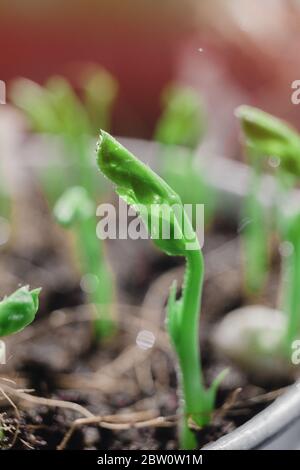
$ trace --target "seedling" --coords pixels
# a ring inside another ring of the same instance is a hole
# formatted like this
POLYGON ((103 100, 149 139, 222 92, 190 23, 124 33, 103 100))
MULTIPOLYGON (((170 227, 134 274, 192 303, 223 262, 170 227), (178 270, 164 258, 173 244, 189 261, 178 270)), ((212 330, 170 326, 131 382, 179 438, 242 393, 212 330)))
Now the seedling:
POLYGON ((236 114, 240 120, 242 128, 245 134, 245 150, 251 164, 251 178, 243 214, 246 221, 242 232, 244 248, 244 265, 245 285, 246 289, 252 296, 260 293, 263 287, 267 277, 269 261, 269 221, 259 198, 261 188, 262 172, 262 160, 259 153, 261 149, 254 145, 252 141, 248 139, 247 127, 246 123, 248 124, 249 107, 242 106, 237 109, 236 114))
POLYGON ((183 417, 181 425, 180 444, 182 448, 191 449, 196 447, 196 439, 193 432, 188 425, 190 421, 201 427, 210 422, 214 406, 218 386, 225 373, 221 373, 209 388, 205 388, 200 360, 199 341, 199 320, 204 267, 203 256, 196 236, 178 195, 168 184, 140 161, 106 132, 101 131, 97 151, 97 159, 98 165, 103 174, 115 184, 117 193, 140 214, 156 246, 169 255, 184 256, 187 264, 184 283, 181 298, 176 301, 176 283, 172 286, 167 309, 167 328, 174 348, 178 358, 180 369, 179 380, 183 396, 183 417), (170 225, 169 237, 164 237, 161 228, 164 222, 166 209, 168 209, 170 225), (152 230, 155 225, 159 230, 152 230))
MULTIPOLYGON (((22 330, 33 321, 37 312, 39 304, 39 294, 42 289, 35 289, 30 291, 28 286, 20 288, 9 296, 0 301, 0 338, 16 333, 22 330)), ((4 437, 4 431, 0 425, 0 444, 4 437)))
POLYGON ((44 180, 44 186, 51 206, 56 205, 57 220, 66 225, 65 214, 69 215, 72 219, 66 224, 73 225, 77 234, 83 274, 90 274, 99 280, 99 286, 92 297, 95 303, 101 306, 101 319, 95 323, 95 331, 97 336, 107 336, 112 330, 109 312, 112 295, 112 280, 109 269, 105 263, 101 241, 96 239, 95 213, 95 203, 105 184, 101 185, 101 191, 95 185, 95 172, 90 160, 90 139, 93 132, 93 118, 95 113, 102 114, 102 122, 109 123, 111 108, 117 92, 117 87, 112 78, 101 69, 95 68, 87 70, 82 82, 87 110, 77 97, 67 80, 62 77, 51 77, 43 87, 29 80, 20 79, 16 81, 12 89, 12 99, 19 107, 25 111, 31 122, 33 129, 42 133, 60 135, 63 139, 69 160, 68 165, 60 164, 56 166, 48 165, 44 180), (86 204, 94 210, 92 215, 85 212, 86 204), (76 185, 77 189, 65 190, 69 185, 76 185), (109 96, 101 98, 102 94, 109 91, 109 96), (99 109, 103 100, 106 109, 99 109))
MULTIPOLYGON (((12 101, 25 113, 33 130, 39 133, 57 135, 62 137, 68 159, 56 165, 52 162, 47 165, 47 170, 41 174, 48 199, 52 206, 68 185, 83 185, 88 191, 91 197, 95 198, 96 190, 94 172, 90 160, 90 139, 94 132, 96 118, 97 126, 101 122, 103 127, 110 125, 112 108, 117 94, 117 85, 114 79, 103 69, 91 66, 84 71, 81 82, 83 101, 79 99, 66 79, 60 76, 51 76, 43 87, 30 80, 21 78, 14 82, 10 93, 12 101)), ((103 185, 97 189, 97 194, 103 193, 103 185)))
MULTIPOLYGON (((262 157, 276 157, 279 161, 275 172, 281 191, 281 197, 285 204, 277 200, 277 228, 289 251, 283 264, 284 296, 283 310, 288 314, 288 324, 284 339, 284 349, 290 353, 291 344, 300 332, 300 293, 299 289, 300 281, 300 216, 299 203, 293 208, 287 198, 288 190, 292 188, 299 179, 300 173, 300 137, 298 133, 284 122, 258 109, 247 106, 238 107, 238 112, 245 135, 248 148, 263 162, 262 157)), ((265 216, 262 208, 260 224, 265 216)), ((252 230, 259 232, 261 225, 252 230)))
POLYGON ((176 85, 168 86, 162 95, 164 108, 163 112, 157 123, 155 134, 155 138, 161 145, 162 174, 167 183, 179 194, 183 203, 188 204, 205 203, 205 215, 207 221, 211 219, 214 206, 214 196, 212 190, 206 183, 195 166, 195 160, 196 150, 202 140, 205 130, 204 114, 202 104, 199 95, 193 88, 176 85))
POLYGON ((288 243, 287 248, 290 252, 286 254, 283 265, 284 300, 283 309, 288 315, 288 324, 284 343, 285 350, 289 357, 291 350, 291 346, 293 342, 298 336, 300 332, 300 259, 300 212, 299 209, 292 215, 287 217, 285 221, 282 234, 286 243, 288 243))
POLYGON ((96 209, 94 201, 90 199, 89 195, 85 188, 79 186, 68 189, 61 197, 55 205, 54 212, 57 221, 65 228, 71 228, 75 231, 78 250, 80 254, 81 272, 92 279, 90 294, 91 301, 95 304, 97 313, 97 318, 94 324, 95 333, 97 338, 107 338, 114 332, 114 324, 111 312, 111 306, 113 294, 113 285, 111 273, 104 262, 104 257, 101 251, 102 247, 96 236, 96 222, 95 217, 96 209))
POLYGON ((11 96, 14 103, 25 112, 34 131, 44 134, 49 134, 61 136, 65 149, 65 153, 70 159, 59 163, 59 166, 52 162, 48 163, 46 171, 42 173, 42 181, 50 204, 54 204, 57 198, 69 184, 86 184, 89 191, 93 191, 93 178, 90 178, 92 172, 88 159, 88 151, 89 122, 83 106, 77 98, 68 82, 62 77, 51 77, 43 87, 29 80, 19 79, 12 85, 11 96))
POLYGON ((105 69, 99 66, 91 65, 83 70, 81 83, 84 94, 84 103, 90 119, 91 127, 93 134, 98 132, 99 127, 109 130, 111 128, 112 112, 113 108, 118 92, 118 83, 110 73, 105 69))
POLYGON ((0 303, 0 337, 7 336, 21 331, 33 321, 37 312, 39 304, 39 296, 41 289, 35 289, 30 291, 28 286, 20 288, 9 296, 4 298, 0 303))
POLYGON ((300 160, 299 156, 300 150, 300 138, 298 132, 283 121, 259 109, 249 106, 244 105, 237 108, 236 113, 240 120, 246 139, 246 144, 249 149, 259 156, 276 157, 280 158, 280 167, 291 174, 298 177, 300 176, 300 160))

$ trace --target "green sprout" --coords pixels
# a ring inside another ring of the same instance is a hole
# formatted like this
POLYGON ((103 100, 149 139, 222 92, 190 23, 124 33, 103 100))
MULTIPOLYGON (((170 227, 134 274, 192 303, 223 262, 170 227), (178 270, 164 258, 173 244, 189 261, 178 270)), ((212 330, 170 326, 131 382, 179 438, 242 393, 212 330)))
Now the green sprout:
MULTIPOLYGON (((30 80, 22 78, 15 80, 11 88, 10 94, 12 102, 24 112, 27 117, 33 131, 43 134, 48 134, 62 137, 65 153, 69 158, 57 164, 52 162, 46 167, 46 171, 41 174, 42 182, 50 203, 52 206, 68 185, 83 185, 89 192, 90 196, 94 199, 96 189, 94 171, 90 161, 90 140, 95 131, 95 121, 99 125, 99 118, 104 128, 110 125, 112 108, 117 94, 117 84, 111 75, 100 67, 90 66, 82 72, 81 87, 83 98, 80 100, 67 80, 61 76, 53 76, 48 79, 44 87, 30 80)), ((103 194, 103 187, 97 187, 98 194, 103 194)))
POLYGON ((262 289, 267 277, 269 261, 269 222, 266 216, 265 211, 258 196, 261 188, 261 183, 263 171, 262 164, 262 160, 259 158, 263 149, 257 144, 256 140, 251 140, 251 134, 252 126, 250 126, 252 116, 251 109, 247 106, 242 106, 237 109, 236 114, 240 121, 245 137, 245 149, 251 163, 251 176, 250 185, 244 208, 244 215, 246 219, 246 223, 243 232, 244 251, 245 257, 244 265, 245 285, 247 291, 251 294, 258 294, 262 289))
POLYGON ((92 131, 96 133, 98 132, 99 127, 109 130, 111 126, 112 112, 114 104, 115 103, 118 91, 118 83, 110 73, 105 69, 99 66, 91 65, 84 69, 81 80, 84 97, 84 104, 90 118, 92 131))
POLYGON ((290 173, 296 176, 300 176, 300 137, 296 130, 283 121, 257 108, 244 105, 237 108, 236 113, 241 122, 241 125, 245 135, 247 147, 260 157, 263 156, 279 157, 281 168, 290 173))
POLYGON ((155 140, 161 144, 160 149, 162 164, 162 175, 165 180, 180 196, 183 203, 188 204, 205 203, 205 217, 208 222, 211 219, 214 208, 214 196, 212 190, 207 184, 195 166, 195 160, 196 150, 204 136, 205 130, 203 107, 198 93, 191 87, 176 85, 169 85, 163 93, 162 98, 164 107, 163 112, 157 123, 155 134, 155 140))
POLYGON ((101 131, 97 151, 97 160, 99 168, 106 177, 114 183, 117 193, 140 214, 156 246, 167 254, 175 256, 184 256, 187 264, 181 299, 176 300, 176 283, 172 286, 167 309, 167 326, 170 337, 178 358, 180 369, 180 375, 179 379, 183 395, 183 417, 180 436, 180 444, 182 448, 189 449, 195 448, 197 444, 195 435, 189 426, 190 421, 200 428, 210 422, 214 406, 218 386, 224 375, 224 372, 214 381, 210 388, 205 387, 200 360, 199 337, 199 320, 204 268, 203 256, 195 233, 178 195, 167 183, 141 162, 108 133, 101 131), (164 237, 161 229, 168 211, 170 227, 169 237, 164 237))
POLYGON ((104 179, 99 191, 95 178, 95 172, 90 160, 90 140, 93 133, 93 120, 102 115, 101 122, 109 124, 111 109, 117 93, 117 86, 112 77, 102 69, 95 67, 86 70, 81 83, 83 90, 85 105, 79 99, 66 79, 59 76, 51 77, 43 87, 29 80, 21 79, 15 81, 11 91, 11 96, 14 103, 25 112, 29 119, 33 130, 41 133, 61 136, 68 156, 68 161, 52 165, 47 165, 46 171, 42 177, 45 190, 51 207, 55 206, 56 218, 65 225, 64 217, 68 210, 76 229, 81 257, 83 273, 87 275, 91 274, 99 279, 99 287, 93 297, 96 304, 102 306, 101 319, 95 323, 97 337, 108 335, 111 330, 109 314, 112 297, 112 278, 104 259, 104 249, 100 241, 93 236, 96 232, 95 218, 90 213, 87 217, 84 209, 86 209, 85 202, 89 200, 88 205, 92 207, 95 215, 94 203, 103 192, 104 186, 104 179), (77 189, 65 190, 76 185, 77 189), (99 109, 102 105, 106 107, 99 109))
POLYGON ((165 90, 162 97, 164 106, 164 111, 158 122, 156 132, 156 137, 157 141, 167 145, 175 146, 173 145, 183 146, 194 150, 198 145, 204 133, 204 120, 202 108, 198 93, 193 88, 173 85, 165 90))
POLYGON ((39 296, 41 289, 35 289, 30 291, 28 286, 24 286, 15 291, 14 293, 9 296, 4 298, 0 303, 0 337, 7 336, 21 331, 33 321, 37 312, 39 304, 39 296))
MULTIPOLYGON (((262 157, 277 157, 278 163, 275 174, 281 191, 280 196, 284 203, 280 203, 277 199, 276 216, 277 228, 283 241, 288 243, 291 252, 286 256, 283 264, 284 294, 283 310, 287 315, 287 326, 284 338, 284 350, 290 352, 291 344, 300 332, 300 292, 299 288, 300 282, 300 211, 297 204, 295 209, 291 207, 287 197, 289 190, 293 188, 299 180, 300 172, 300 137, 297 131, 279 119, 258 109, 247 106, 242 106, 237 110, 246 138, 246 144, 263 163, 262 157)), ((252 230, 259 232, 263 226, 264 212, 262 208, 258 226, 252 230)))
POLYGON ((54 208, 54 214, 57 221, 65 228, 73 228, 76 234, 77 244, 82 268, 82 272, 92 278, 93 283, 90 295, 92 301, 95 305, 97 310, 97 317, 94 324, 96 338, 106 338, 112 335, 114 331, 114 323, 111 313, 111 306, 113 294, 113 287, 112 277, 110 272, 104 261, 104 257, 101 251, 102 247, 96 236, 96 222, 95 218, 96 208, 94 201, 90 199, 89 195, 85 188, 80 186, 70 188, 65 192, 57 202, 54 208))
MULTIPOLYGON (((24 286, 15 291, 14 293, 9 296, 3 298, 0 302, 0 338, 3 337, 20 332, 34 320, 39 306, 39 296, 41 289, 35 289, 30 291, 28 286, 24 286)), ((5 437, 5 433, 0 423, 0 447, 1 443, 5 437)))
POLYGON ((288 242, 290 249, 290 253, 288 253, 284 260, 283 278, 285 287, 284 292, 284 300, 283 309, 288 315, 288 319, 287 328, 285 336, 284 348, 288 355, 290 354, 292 342, 296 339, 300 332, 300 260, 300 212, 299 210, 294 214, 287 217, 284 223, 283 234, 285 242, 288 242))
POLYGON ((34 131, 44 134, 50 134, 62 137, 66 155, 70 158, 57 164, 51 162, 41 176, 43 185, 49 201, 53 205, 58 197, 68 185, 76 183, 85 185, 93 193, 93 179, 88 157, 88 141, 90 133, 89 121, 83 106, 75 94, 67 80, 62 77, 56 76, 49 79, 44 87, 26 79, 19 79, 14 82, 11 91, 12 101, 25 112, 34 131))
POLYGON ((245 277, 245 286, 247 291, 251 294, 259 294, 263 288, 267 277, 269 262, 269 230, 270 223, 265 210, 258 196, 261 189, 261 181, 262 171, 260 165, 254 163, 252 167, 252 172, 249 192, 245 200, 244 213, 246 221, 243 232, 242 231, 245 253, 244 271, 245 277))

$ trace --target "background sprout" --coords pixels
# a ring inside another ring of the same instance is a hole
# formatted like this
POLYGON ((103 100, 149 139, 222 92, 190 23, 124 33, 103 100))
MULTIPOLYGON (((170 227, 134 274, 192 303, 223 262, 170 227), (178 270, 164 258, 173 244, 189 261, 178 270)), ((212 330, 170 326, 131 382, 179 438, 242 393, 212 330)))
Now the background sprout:
POLYGON ((245 137, 245 148, 247 155, 250 159, 252 175, 244 208, 243 213, 246 223, 242 232, 245 258, 244 263, 245 286, 247 291, 251 294, 259 294, 263 287, 267 276, 269 261, 269 222, 266 216, 266 212, 262 206, 259 196, 261 188, 261 179, 263 168, 263 160, 259 158, 266 149, 263 146, 259 145, 254 133, 255 123, 255 117, 252 112, 252 108, 246 106, 242 106, 236 109, 236 114, 240 121, 245 137))
MULTIPOLYGON (((92 296, 93 303, 101 306, 101 320, 99 311, 99 321, 95 322, 96 335, 104 337, 110 335, 112 331, 112 322, 110 312, 113 288, 112 283, 112 278, 104 260, 103 247, 101 241, 96 238, 95 204, 101 191, 95 183, 95 172, 90 160, 90 140, 93 130, 93 126, 90 116, 66 79, 59 76, 49 78, 44 87, 24 79, 20 79, 15 82, 11 92, 13 101, 26 113, 32 124, 33 129, 39 132, 62 136, 69 159, 68 164, 62 168, 61 164, 47 166, 47 170, 43 176, 43 183, 50 205, 55 207, 56 218, 62 224, 76 227, 79 250, 81 257, 82 272, 90 275, 99 280, 99 284, 92 296), (71 185, 76 187, 69 190, 65 188, 71 185)), ((111 108, 117 90, 113 91, 113 79, 100 68, 87 71, 87 75, 83 80, 82 84, 89 110, 93 107, 93 112, 102 113, 102 118, 108 123, 110 119, 106 114, 111 112, 111 108), (97 109, 101 104, 101 94, 106 92, 110 86, 110 97, 103 99, 106 104, 106 109, 97 109), (97 94, 97 85, 101 86, 97 94)), ((101 187, 103 193, 104 183, 101 187)))
POLYGON ((176 300, 176 284, 172 286, 168 304, 168 314, 167 325, 171 340, 178 357, 180 368, 180 375, 179 379, 183 394, 183 420, 181 428, 180 443, 183 448, 195 448, 197 444, 194 434, 189 428, 188 421, 190 420, 200 427, 210 422, 215 401, 216 391, 223 374, 218 377, 209 389, 205 389, 200 361, 199 342, 199 319, 204 267, 203 258, 196 235, 191 226, 178 195, 159 177, 149 168, 138 160, 112 137, 107 133, 101 130, 97 151, 97 159, 99 167, 103 174, 115 184, 117 193, 129 204, 133 206, 142 217, 150 233, 153 233, 152 229, 155 222, 163 222, 164 214, 162 208, 167 206, 171 213, 172 234, 170 238, 166 239, 160 236, 160 232, 155 231, 154 243, 167 254, 185 256, 187 264, 181 299, 176 300), (156 214, 157 219, 153 220, 150 215, 153 204, 160 209, 156 214), (173 235, 177 229, 178 239, 173 235))
POLYGON ((52 206, 57 198, 64 190, 68 184, 86 184, 89 191, 93 192, 93 179, 88 157, 88 140, 90 133, 89 121, 83 106, 78 99, 67 81, 62 77, 56 76, 49 79, 44 87, 25 79, 19 79, 14 82, 11 91, 12 101, 25 112, 34 131, 46 134, 58 135, 62 137, 66 153, 70 159, 64 162, 63 171, 61 165, 49 164, 46 171, 42 174, 42 181, 49 201, 52 206))
POLYGON ((156 140, 166 145, 172 145, 183 146, 192 149, 196 149, 204 134, 204 115, 199 95, 193 88, 176 85, 171 85, 163 92, 162 101, 164 108, 163 113, 158 121, 156 131, 156 140))
MULTIPOLYGON (((299 289, 300 281, 300 212, 296 200, 296 210, 283 196, 288 194, 288 190, 299 180, 300 171, 300 138, 296 131, 291 128, 284 122, 258 109, 247 106, 243 106, 237 109, 237 114, 240 118, 243 129, 245 133, 247 146, 259 157, 274 156, 280 159, 275 174, 282 192, 283 203, 276 206, 277 216, 276 224, 282 240, 289 246, 289 253, 284 257, 283 268, 283 280, 284 294, 283 311, 287 313, 287 327, 284 339, 284 349, 289 355, 292 341, 298 336, 300 329, 300 293, 299 289)), ((261 208, 259 223, 256 230, 258 234, 262 226, 263 216, 261 208)), ((254 207, 258 208, 258 202, 253 202, 254 207)))
POLYGON ((261 175, 262 171, 260 165, 255 162, 252 167, 252 174, 250 186, 245 202, 243 213, 246 222, 242 231, 245 258, 244 263, 245 286, 247 291, 251 294, 259 294, 263 288, 267 277, 269 262, 269 246, 270 222, 264 208, 261 203, 259 197, 261 186, 261 175))
POLYGON ((195 160, 196 150, 200 143, 205 133, 205 118, 202 103, 198 93, 191 87, 176 85, 170 85, 163 93, 162 98, 163 108, 163 112, 157 123, 155 134, 155 139, 161 144, 162 175, 167 182, 179 195, 183 203, 190 204, 205 203, 205 217, 208 222, 211 218, 214 207, 214 196, 212 188, 208 186, 196 167, 195 166, 195 160))
MULTIPOLYGON (((14 293, 9 296, 5 297, 0 302, 0 338, 6 336, 22 331, 27 326, 34 320, 39 306, 39 296, 41 289, 35 289, 30 291, 28 286, 24 286, 15 291, 14 293)), ((0 425, 0 443, 4 438, 4 431, 0 425)))
POLYGON ((83 70, 81 83, 84 95, 83 100, 90 119, 92 131, 93 133, 97 133, 100 127, 109 130, 111 127, 112 112, 118 92, 118 83, 108 71, 102 67, 95 65, 90 65, 83 70))
POLYGON ((257 108, 244 105, 237 108, 236 115, 240 120, 243 131, 245 135, 247 148, 253 151, 258 157, 265 156, 274 156, 279 158, 281 167, 292 174, 298 176, 300 175, 300 137, 296 130, 283 121, 257 108))
POLYGON ((283 286, 284 290, 283 311, 288 315, 286 333, 285 335, 284 348, 289 358, 290 356, 292 342, 298 337, 300 330, 300 270, 300 212, 298 209, 293 215, 286 216, 283 224, 282 237, 287 246, 289 252, 284 256, 283 267, 283 286))
POLYGON ((92 199, 103 192, 103 187, 97 187, 97 194, 95 183, 95 173, 90 161, 90 139, 94 132, 95 124, 94 120, 100 116, 104 127, 110 124, 112 108, 117 94, 117 85, 109 73, 98 67, 91 66, 84 71, 81 83, 83 98, 83 102, 78 98, 68 81, 62 76, 51 76, 43 87, 29 80, 21 78, 13 83, 10 94, 13 103, 21 109, 28 118, 32 129, 37 132, 61 136, 64 143, 66 154, 69 158, 65 161, 64 172, 61 165, 56 165, 51 162, 42 176, 42 181, 49 201, 52 206, 68 185, 83 185, 88 191, 92 199))
POLYGON ((14 293, 0 301, 0 337, 7 336, 21 331, 33 321, 37 312, 39 304, 39 296, 41 289, 35 289, 30 291, 28 286, 17 289, 14 293))
POLYGON ((96 222, 95 217, 96 209, 94 201, 90 199, 89 195, 85 188, 81 187, 72 187, 65 192, 57 202, 54 209, 54 214, 57 221, 65 228, 73 228, 76 234, 76 239, 80 258, 81 270, 83 274, 90 276, 96 283, 90 294, 91 301, 96 305, 97 317, 94 324, 95 333, 97 338, 105 338, 111 336, 115 328, 114 322, 112 316, 113 281, 110 271, 105 262, 102 250, 102 245, 96 236, 96 222))

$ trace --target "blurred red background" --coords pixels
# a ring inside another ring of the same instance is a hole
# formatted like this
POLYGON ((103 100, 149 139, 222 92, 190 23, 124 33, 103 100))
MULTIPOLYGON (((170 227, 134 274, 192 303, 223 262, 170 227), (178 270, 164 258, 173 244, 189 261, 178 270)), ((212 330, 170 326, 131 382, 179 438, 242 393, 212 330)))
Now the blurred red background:
POLYGON ((236 151, 236 128, 233 113, 235 106, 244 103, 253 104, 288 120, 300 129, 300 107, 291 103, 291 83, 300 77, 300 56, 298 50, 300 35, 300 9, 298 0, 211 0, 207 1, 189 0, 166 0, 158 2, 151 0, 61 0, 43 1, 29 0, 25 2, 15 1, 0 5, 1 24, 0 33, 0 79, 8 81, 17 76, 24 76, 42 83, 51 74, 64 74, 75 83, 76 64, 84 62, 96 62, 107 68, 119 81, 120 91, 113 121, 113 131, 120 135, 138 136, 150 138, 160 109, 160 92, 171 79, 194 85, 202 95, 208 112, 209 134, 214 151, 234 155, 236 151))
POLYGON ((118 134, 151 136, 152 128, 159 111, 159 94, 164 85, 174 77, 178 49, 193 30, 193 19, 191 2, 171 1, 156 2, 145 0, 122 1, 110 0, 44 1, 11 2, 7 5, 0 4, 1 25, 0 32, 1 55, 0 53, 0 78, 8 82, 16 76, 24 76, 41 83, 51 74, 63 74, 72 80, 74 62, 90 61, 100 63, 115 75, 120 85, 120 94, 116 111, 114 115, 114 129, 118 134))

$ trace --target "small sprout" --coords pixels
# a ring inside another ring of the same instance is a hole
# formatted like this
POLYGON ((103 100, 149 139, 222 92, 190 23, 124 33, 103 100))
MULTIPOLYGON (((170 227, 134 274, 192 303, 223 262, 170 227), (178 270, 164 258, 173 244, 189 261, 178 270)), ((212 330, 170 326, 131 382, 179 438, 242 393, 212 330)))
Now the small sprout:
POLYGON ((21 78, 16 80, 13 84, 11 90, 11 99, 19 108, 25 112, 29 119, 33 129, 38 132, 48 134, 59 134, 67 136, 75 136, 79 133, 88 133, 88 121, 82 105, 75 95, 67 80, 59 76, 52 76, 46 83, 44 87, 30 80, 21 78))
POLYGON ((241 233, 242 233, 245 255, 244 265, 245 285, 247 291, 251 294, 259 294, 263 288, 267 277, 269 261, 269 221, 266 215, 266 212, 261 203, 258 196, 261 187, 260 183, 261 181, 260 172, 255 167, 252 172, 252 179, 249 194, 247 195, 244 207, 244 213, 248 221, 241 233))
POLYGON ((62 77, 56 76, 50 78, 45 85, 41 86, 34 82, 26 79, 19 79, 14 82, 11 89, 11 98, 14 104, 22 110, 27 117, 33 131, 61 137, 67 160, 57 163, 49 162, 45 170, 41 172, 41 180, 51 206, 55 203, 56 199, 65 189, 68 184, 82 184, 93 191, 93 172, 89 165, 87 137, 89 133, 89 123, 83 106, 80 102, 67 81, 62 77))
POLYGON ((0 303, 0 337, 10 335, 21 331, 33 321, 36 315, 39 305, 39 296, 41 289, 35 289, 30 291, 28 286, 20 288, 9 296, 4 298, 0 303))
MULTIPOLYGON (((113 281, 104 259, 102 243, 96 238, 95 203, 103 187, 98 190, 95 185, 95 172, 90 160, 89 145, 89 140, 92 133, 92 125, 88 112, 66 79, 60 76, 54 76, 49 79, 43 87, 29 80, 20 79, 15 82, 12 88, 11 95, 13 102, 27 114, 34 130, 39 132, 58 135, 62 137, 69 160, 69 165, 49 166, 42 176, 44 188, 52 208, 55 204, 55 215, 61 224, 66 227, 74 226, 77 235, 83 275, 90 274, 99 278, 99 288, 93 295, 94 303, 101 306, 101 317, 95 324, 96 336, 108 336, 112 330, 112 324, 109 311, 111 303, 113 287, 113 281), (75 187, 65 190, 70 185, 75 187)), ((90 104, 97 94, 97 87, 100 83, 100 72, 98 68, 87 76, 84 80, 90 104)), ((106 91, 104 87, 99 90, 98 103, 100 107, 100 95, 106 91)), ((107 88, 109 79, 107 74, 106 81, 107 88)), ((101 76, 104 81, 104 70, 101 76)), ((100 316, 100 309, 96 311, 100 316)))
POLYGON ((87 191, 83 187, 79 186, 67 189, 63 195, 58 201, 54 209, 54 213, 55 217, 59 224, 66 228, 70 228, 76 223, 82 222, 94 216, 96 208, 94 202, 90 199, 87 191))
MULTIPOLYGON (((183 421, 181 426, 180 445, 186 449, 195 448, 197 444, 193 431, 189 427, 189 421, 193 422, 200 427, 210 422, 214 406, 217 389, 224 373, 217 378, 208 390, 204 385, 200 359, 199 342, 199 319, 204 269, 203 258, 196 235, 186 214, 179 197, 162 179, 140 161, 106 132, 101 131, 97 151, 97 159, 99 167, 103 174, 115 184, 117 193, 141 215, 151 235, 153 223, 158 221, 150 219, 148 215, 152 205, 157 205, 161 208, 167 206, 173 216, 171 220, 172 228, 169 239, 162 238, 160 232, 155 232, 154 243, 167 254, 185 256, 187 263, 185 278, 181 298, 176 301, 176 284, 172 286, 167 309, 168 313, 167 326, 171 340, 178 357, 180 368, 179 381, 182 388, 184 401, 183 410, 183 421), (182 230, 181 218, 188 230, 182 230), (176 227, 178 237, 174 236, 176 227)), ((163 211, 158 211, 158 217, 163 219, 163 211)))
POLYGON ((33 130, 40 133, 61 136, 71 168, 67 164, 63 172, 54 165, 49 165, 46 172, 42 173, 42 177, 44 188, 51 203, 57 199, 58 195, 63 193, 67 184, 84 186, 92 198, 96 196, 94 169, 91 164, 89 154, 89 140, 94 131, 94 125, 95 113, 102 116, 101 121, 109 123, 111 111, 117 86, 110 74, 103 69, 92 67, 86 70, 82 83, 83 102, 79 99, 68 81, 63 76, 51 76, 43 87, 32 81, 22 78, 15 80, 11 88, 10 96, 13 103, 25 113, 33 130))
POLYGON ((288 314, 288 321, 284 347, 287 354, 290 355, 292 342, 297 338, 300 332, 300 291, 299 287, 300 283, 300 212, 298 208, 294 214, 290 215, 283 215, 282 230, 281 235, 289 245, 289 251, 288 256, 285 256, 283 260, 283 273, 284 299, 283 310, 288 314))
POLYGON ((97 317, 94 324, 95 334, 97 338, 105 338, 111 336, 115 329, 112 317, 111 306, 113 294, 113 285, 109 269, 105 264, 103 256, 101 252, 101 244, 96 235, 96 222, 95 217, 96 209, 95 204, 90 198, 88 193, 84 187, 73 187, 66 191, 57 202, 54 208, 54 215, 59 224, 66 228, 73 228, 75 232, 81 260, 81 269, 87 279, 94 279, 95 289, 85 289, 96 307, 97 317))
POLYGON ((163 101, 165 108, 163 113, 158 122, 156 132, 156 140, 165 145, 180 146, 184 146, 191 149, 195 149, 199 144, 204 133, 204 120, 201 102, 198 93, 191 88, 173 85, 167 88, 163 95, 163 101))
POLYGON ((164 108, 161 116, 158 121, 155 132, 155 139, 160 145, 159 151, 162 169, 161 173, 164 179, 176 192, 180 197, 184 204, 196 204, 200 203, 205 204, 205 218, 207 222, 212 218, 215 204, 215 199, 212 188, 208 186, 204 178, 195 164, 196 150, 204 136, 205 130, 205 119, 202 102, 198 92, 190 87, 175 85, 170 85, 163 93, 162 98, 164 108))
POLYGON ((53 109, 56 116, 57 129, 57 133, 67 136, 76 140, 79 135, 86 135, 90 133, 90 127, 89 120, 83 105, 77 97, 73 89, 69 83, 64 77, 58 76, 53 76, 48 79, 45 86, 45 93, 49 95, 52 109, 53 109))
MULTIPOLYGON (((299 288, 300 280, 300 213, 297 200, 295 208, 284 196, 297 184, 300 174, 300 136, 296 131, 283 121, 258 109, 247 106, 241 106, 237 111, 237 115, 240 119, 246 140, 246 145, 254 159, 254 167, 261 169, 264 161, 262 157, 266 159, 272 158, 280 159, 280 164, 274 167, 281 192, 281 198, 282 202, 276 201, 276 224, 282 240, 281 249, 283 257, 283 280, 284 300, 283 309, 287 314, 287 327, 282 342, 282 352, 290 356, 292 343, 299 333, 300 329, 300 292, 299 288)), ((261 268, 262 246, 263 242, 267 235, 264 222, 265 214, 260 207, 257 195, 257 183, 260 173, 255 170, 255 174, 251 197, 251 206, 248 210, 252 215, 256 211, 252 235, 248 231, 248 235, 252 237, 252 246, 256 245, 256 250, 249 251, 249 256, 257 259, 257 267, 261 268)), ((257 277, 259 272, 257 268, 257 277)))
POLYGON ((99 127, 109 130, 111 125, 111 119, 112 111, 118 92, 118 83, 110 73, 105 69, 96 65, 90 65, 83 70, 81 84, 83 90, 85 106, 89 115, 93 131, 98 132, 99 127))
POLYGON ((28 79, 18 78, 20 79, 15 80, 10 91, 10 97, 13 103, 17 105, 21 110, 25 112, 34 131, 42 133, 55 133, 59 132, 56 113, 53 107, 50 94, 46 90, 46 89, 34 82, 28 79))
POLYGON ((246 145, 250 151, 259 157, 263 156, 268 157, 278 157, 281 161, 281 166, 287 171, 298 176, 300 175, 300 137, 296 130, 295 130, 283 121, 259 109, 249 106, 244 105, 237 108, 236 115, 239 119, 246 139, 246 145))
POLYGON ((257 159, 266 149, 271 150, 271 136, 276 135, 275 131, 270 124, 269 120, 264 118, 265 114, 254 108, 247 106, 242 106, 236 109, 236 116, 238 117, 245 136, 245 148, 247 153, 250 158, 252 166, 252 172, 249 191, 246 200, 244 211, 244 215, 249 221, 243 232, 243 238, 245 254, 244 270, 246 290, 251 294, 259 294, 263 287, 267 276, 269 260, 269 229, 265 211, 259 199, 259 195, 261 188, 262 164, 262 160, 257 159))

